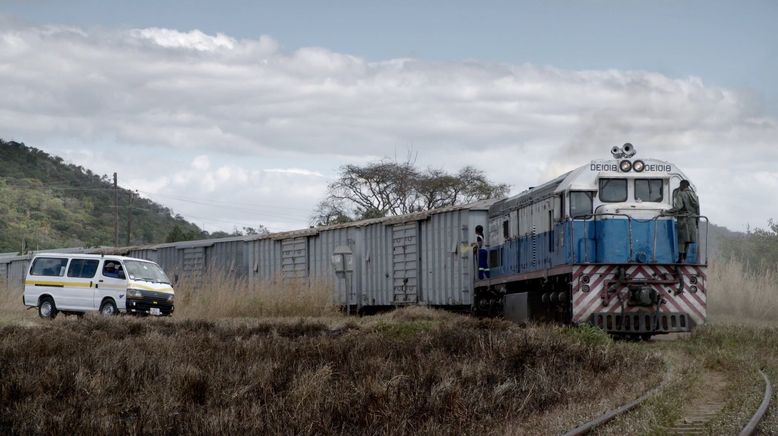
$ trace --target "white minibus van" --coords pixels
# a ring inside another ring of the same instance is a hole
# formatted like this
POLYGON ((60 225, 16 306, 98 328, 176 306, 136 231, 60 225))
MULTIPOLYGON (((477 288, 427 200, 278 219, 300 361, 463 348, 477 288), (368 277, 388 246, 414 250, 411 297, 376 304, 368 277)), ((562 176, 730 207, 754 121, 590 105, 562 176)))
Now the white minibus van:
POLYGON ((42 318, 54 318, 58 313, 82 315, 86 312, 97 311, 104 315, 114 315, 120 313, 130 313, 154 315, 171 315, 174 309, 174 291, 167 276, 157 264, 147 260, 118 256, 78 254, 39 253, 32 259, 25 282, 24 295, 24 304, 30 308, 37 307, 39 314, 42 318))

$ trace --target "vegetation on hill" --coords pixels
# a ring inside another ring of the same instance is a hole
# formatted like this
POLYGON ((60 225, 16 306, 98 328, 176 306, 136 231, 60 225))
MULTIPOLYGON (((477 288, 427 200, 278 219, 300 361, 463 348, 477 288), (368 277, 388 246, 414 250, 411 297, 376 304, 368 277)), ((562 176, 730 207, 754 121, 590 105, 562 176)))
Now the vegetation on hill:
MULTIPOLYGON (((21 252, 29 250, 65 247, 114 245, 114 191, 112 181, 105 175, 98 175, 83 167, 67 163, 63 159, 17 142, 0 140, 0 252, 21 252)), ((206 237, 200 229, 165 207, 146 199, 134 197, 129 207, 131 191, 119 187, 119 244, 141 244, 165 242, 175 227, 187 239, 206 237), (128 214, 131 214, 131 233, 128 238, 128 214)))
POLYGON ((744 263, 749 271, 758 273, 766 271, 778 271, 778 222, 769 219, 768 228, 762 228, 750 229, 745 233, 740 233, 725 237, 722 241, 722 256, 726 259, 733 259, 744 263))

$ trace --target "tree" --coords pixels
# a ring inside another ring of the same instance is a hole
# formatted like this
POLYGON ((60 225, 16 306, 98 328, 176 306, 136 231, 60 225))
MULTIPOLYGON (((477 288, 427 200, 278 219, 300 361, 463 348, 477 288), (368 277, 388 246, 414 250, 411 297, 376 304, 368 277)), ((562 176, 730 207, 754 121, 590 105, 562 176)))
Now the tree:
POLYGON ((774 270, 778 269, 778 223, 771 219, 766 229, 758 228, 754 230, 749 229, 745 235, 733 236, 727 238, 722 241, 722 251, 724 256, 737 259, 747 264, 748 268, 753 271, 761 271, 767 269, 774 270))
POLYGON ((505 184, 495 184, 489 181, 484 172, 469 166, 463 168, 453 175, 444 170, 431 168, 423 170, 416 168, 413 160, 409 158, 403 162, 383 160, 368 163, 362 166, 352 164, 341 167, 338 178, 328 186, 327 195, 317 206, 311 220, 313 225, 328 225, 346 222, 357 219, 364 219, 406 214, 436 208, 469 203, 474 201, 505 196, 509 190, 509 186, 505 184))
POLYGON ((193 231, 186 231, 181 229, 177 223, 169 233, 166 238, 165 242, 169 243, 174 242, 187 241, 196 239, 200 236, 199 232, 193 231))
POLYGON ((328 198, 318 203, 312 219, 314 225, 331 225, 347 223, 353 221, 343 204, 344 202, 328 198))
POLYGON ((253 235, 264 236, 270 234, 270 232, 264 225, 260 224, 256 228, 252 227, 243 227, 243 231, 238 233, 240 235, 253 235))

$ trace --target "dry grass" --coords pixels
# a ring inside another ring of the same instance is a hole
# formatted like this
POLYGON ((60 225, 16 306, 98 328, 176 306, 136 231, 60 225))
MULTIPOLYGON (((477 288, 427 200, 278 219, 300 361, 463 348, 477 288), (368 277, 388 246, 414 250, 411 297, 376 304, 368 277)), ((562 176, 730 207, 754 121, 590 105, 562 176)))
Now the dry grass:
MULTIPOLYGON (((59 319, 36 328, 5 326, 0 329, 0 434, 55 433, 67 434, 149 433, 352 434, 491 434, 500 433, 531 434, 556 432, 576 422, 553 423, 533 419, 530 429, 527 419, 575 404, 603 404, 616 386, 636 397, 647 381, 656 382, 652 368, 662 364, 657 357, 632 344, 616 343, 595 331, 538 326, 521 328, 506 322, 427 313, 415 309, 414 321, 392 321, 387 315, 364 325, 359 319, 213 322, 189 320, 114 318, 59 319)), ((602 411, 590 407, 588 419, 602 411)))
MULTIPOLYGON (((217 273, 207 275, 197 282, 182 280, 174 287, 176 293, 174 317, 190 319, 213 319, 246 317, 251 318, 274 317, 325 317, 340 316, 339 308, 333 304, 333 286, 325 282, 315 282, 310 284, 300 281, 287 281, 280 279, 269 282, 261 283, 255 287, 251 287, 246 279, 237 278, 225 274, 217 273)), ((0 323, 35 319, 33 311, 26 311, 21 301, 22 289, 8 290, 0 288, 0 323)))
POLYGON ((210 319, 238 317, 334 316, 339 313, 338 309, 333 303, 333 286, 325 282, 286 281, 280 278, 271 282, 263 282, 252 288, 245 278, 237 278, 224 274, 217 273, 204 276, 202 280, 196 283, 191 281, 181 281, 175 286, 176 296, 176 307, 175 316, 185 318, 210 319))
POLYGON ((778 322, 778 273, 769 270, 759 273, 750 272, 743 264, 735 260, 713 262, 708 270, 706 285, 709 291, 708 298, 708 310, 709 318, 715 322, 721 321, 728 322, 732 321, 766 323, 773 323, 778 322))
POLYGON ((28 324, 37 318, 37 312, 26 310, 22 303, 22 296, 23 290, 19 289, 10 290, 0 287, 0 325, 14 323, 23 323, 28 324))

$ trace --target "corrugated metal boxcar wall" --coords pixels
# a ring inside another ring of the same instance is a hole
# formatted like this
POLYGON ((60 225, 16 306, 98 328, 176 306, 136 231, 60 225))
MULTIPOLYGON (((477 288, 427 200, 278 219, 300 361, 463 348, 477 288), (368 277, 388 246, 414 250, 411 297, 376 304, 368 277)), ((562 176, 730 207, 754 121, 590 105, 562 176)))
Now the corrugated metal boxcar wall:
POLYGON ((210 247, 206 247, 207 270, 215 272, 236 278, 243 278, 248 275, 247 250, 247 242, 244 240, 226 240, 216 242, 210 247))
POLYGON ((420 221, 412 221, 407 223, 393 224, 392 229, 392 268, 393 304, 406 304, 419 302, 422 285, 419 275, 419 262, 421 258, 419 239, 420 221))
POLYGON ((24 286, 24 282, 29 265, 29 259, 18 259, 11 262, 8 266, 8 289, 22 289, 24 286))
POLYGON ((254 287, 260 286, 264 283, 269 283, 274 281, 280 277, 281 267, 281 241, 275 240, 267 238, 251 240, 247 242, 248 263, 250 284, 254 287))
POLYGON ((420 301, 427 304, 438 305, 470 305, 472 298, 472 250, 469 246, 470 232, 474 233, 474 226, 470 226, 470 214, 477 214, 476 211, 461 210, 432 215, 429 220, 420 222, 421 250, 420 262, 421 266, 421 290, 420 301))
POLYGON ((393 279, 392 275, 393 255, 392 242, 393 228, 382 223, 367 226, 363 228, 364 243, 362 244, 363 260, 364 267, 359 281, 362 291, 364 305, 372 305, 383 306, 393 304, 393 279))
POLYGON ((281 239, 281 271, 283 279, 303 279, 308 277, 308 238, 304 236, 300 237, 281 239))
POLYGON ((347 227, 322 230, 319 234, 308 236, 309 258, 309 276, 312 285, 330 288, 334 290, 333 301, 339 305, 352 305, 365 304, 365 298, 361 298, 358 278, 362 276, 362 255, 361 251, 364 228, 356 227, 347 227), (347 246, 352 250, 354 263, 354 271, 349 283, 350 290, 346 290, 346 280, 336 276, 332 262, 332 255, 338 246, 347 246))
POLYGON ((154 247, 156 250, 157 262, 169 277, 171 279, 175 280, 176 276, 181 274, 181 264, 179 256, 179 252, 175 245, 163 245, 154 247))
POLYGON ((8 266, 9 264, 0 259, 0 288, 5 289, 7 289, 8 285, 8 266))
POLYGON ((142 259, 149 260, 155 262, 159 264, 159 254, 156 249, 148 248, 133 248, 127 251, 127 256, 142 259))

